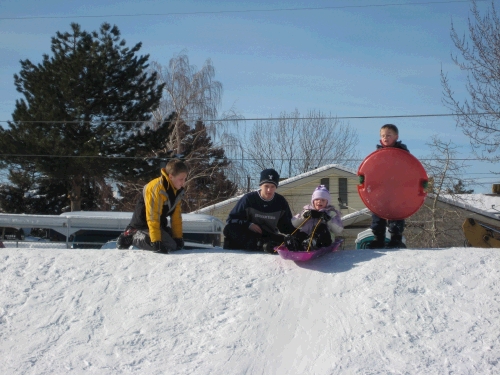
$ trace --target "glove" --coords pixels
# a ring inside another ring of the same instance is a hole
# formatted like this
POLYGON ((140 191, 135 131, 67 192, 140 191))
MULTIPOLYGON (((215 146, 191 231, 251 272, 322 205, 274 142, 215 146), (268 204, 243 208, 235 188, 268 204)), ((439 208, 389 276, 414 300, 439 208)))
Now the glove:
POLYGON ((331 218, 326 212, 320 212, 321 216, 321 220, 322 219, 327 222, 332 219, 331 218))
POLYGON ((302 216, 307 219, 308 217, 312 217, 314 219, 319 219, 323 213, 316 210, 307 210, 302 216))
POLYGON ((152 245, 154 249, 155 252, 162 253, 169 253, 169 251, 167 247, 166 247, 162 241, 155 241, 157 242, 153 242, 152 245))
POLYGON ((183 238, 174 238, 175 243, 176 241, 177 246, 176 250, 181 250, 184 246, 184 242, 183 238))

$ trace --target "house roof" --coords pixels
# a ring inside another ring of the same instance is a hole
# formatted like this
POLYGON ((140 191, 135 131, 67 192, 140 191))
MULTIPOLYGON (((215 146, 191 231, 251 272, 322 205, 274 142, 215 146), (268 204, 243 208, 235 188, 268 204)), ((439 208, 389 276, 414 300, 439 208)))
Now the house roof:
MULTIPOLYGON (((280 181, 279 186, 281 188, 285 186, 312 176, 331 169, 334 169, 338 171, 343 175, 355 176, 358 174, 354 170, 347 167, 336 164, 329 164, 287 179, 280 181)), ((194 211, 194 213, 201 213, 209 211, 223 207, 234 202, 236 202, 245 194, 242 194, 237 196, 218 203, 213 205, 208 206, 198 210, 194 211)))
MULTIPOLYGON (((438 199, 439 201, 476 213, 493 219, 500 220, 500 195, 496 194, 456 194, 454 195, 440 195, 438 199)), ((435 195, 429 194, 428 197, 431 198, 435 195)))

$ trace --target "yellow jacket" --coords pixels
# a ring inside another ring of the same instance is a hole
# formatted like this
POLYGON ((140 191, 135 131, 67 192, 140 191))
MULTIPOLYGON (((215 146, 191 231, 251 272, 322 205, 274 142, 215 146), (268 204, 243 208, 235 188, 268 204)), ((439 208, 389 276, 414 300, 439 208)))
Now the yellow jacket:
POLYGON ((151 242, 161 241, 161 228, 167 228, 168 216, 171 216, 170 223, 171 225, 173 238, 183 238, 181 208, 180 203, 184 194, 184 188, 176 190, 170 181, 164 168, 162 168, 160 177, 152 180, 144 186, 142 195, 137 204, 131 221, 130 226, 139 229, 149 229, 151 242))

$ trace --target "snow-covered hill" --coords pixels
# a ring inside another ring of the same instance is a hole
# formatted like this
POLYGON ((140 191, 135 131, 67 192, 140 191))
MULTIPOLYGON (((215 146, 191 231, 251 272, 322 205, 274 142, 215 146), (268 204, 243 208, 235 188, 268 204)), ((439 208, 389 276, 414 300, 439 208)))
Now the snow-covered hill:
POLYGON ((0 328, 0 374, 7 374, 398 374, 500 374, 500 249, 458 248, 425 250, 344 250, 304 264, 294 263, 273 255, 215 249, 187 250, 168 255, 132 250, 104 250, 18 249, 1 249, 0 328))

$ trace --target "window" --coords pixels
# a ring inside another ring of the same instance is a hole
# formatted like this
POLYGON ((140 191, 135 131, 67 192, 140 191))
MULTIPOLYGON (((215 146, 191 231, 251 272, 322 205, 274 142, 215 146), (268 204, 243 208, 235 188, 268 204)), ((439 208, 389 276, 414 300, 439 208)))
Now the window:
POLYGON ((327 189, 328 190, 330 191, 329 182, 329 178, 323 178, 320 180, 320 184, 325 186, 327 189))
POLYGON ((347 178, 340 178, 338 179, 339 187, 338 197, 339 201, 339 207, 342 209, 347 209, 348 201, 347 180, 347 178))

